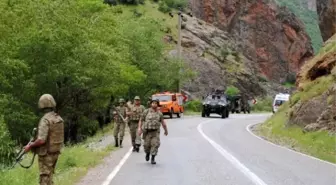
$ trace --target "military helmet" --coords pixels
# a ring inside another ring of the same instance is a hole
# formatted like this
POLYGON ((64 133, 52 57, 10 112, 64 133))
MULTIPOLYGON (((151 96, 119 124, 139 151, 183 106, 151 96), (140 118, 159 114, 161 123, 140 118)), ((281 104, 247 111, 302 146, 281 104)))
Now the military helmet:
POLYGON ((135 100, 140 100, 140 97, 139 96, 135 96, 134 99, 135 100))
POLYGON ((54 108, 56 107, 56 103, 52 95, 48 94, 43 94, 40 98, 38 102, 38 107, 39 109, 48 108, 54 108))
POLYGON ((160 102, 159 99, 153 99, 150 101, 150 105, 152 102, 156 102, 158 106, 160 106, 160 102))
POLYGON ((119 103, 125 103, 125 100, 122 98, 120 98, 119 101, 119 103))

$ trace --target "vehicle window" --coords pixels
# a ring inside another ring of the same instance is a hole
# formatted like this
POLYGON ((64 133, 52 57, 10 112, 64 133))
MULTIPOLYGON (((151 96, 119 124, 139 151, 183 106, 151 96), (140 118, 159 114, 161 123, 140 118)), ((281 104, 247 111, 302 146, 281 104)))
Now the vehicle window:
POLYGON ((283 105, 282 104, 286 101, 283 100, 276 100, 274 105, 277 106, 283 105))
POLYGON ((172 101, 172 96, 170 95, 154 95, 153 94, 152 99, 157 99, 162 102, 168 101, 172 101))

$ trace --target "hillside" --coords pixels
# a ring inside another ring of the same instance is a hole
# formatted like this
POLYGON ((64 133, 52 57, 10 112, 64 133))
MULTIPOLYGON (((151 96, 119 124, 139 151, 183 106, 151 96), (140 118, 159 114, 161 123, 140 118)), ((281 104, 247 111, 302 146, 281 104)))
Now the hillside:
MULTIPOLYGON (((322 20, 329 20, 334 18, 334 14, 330 13, 336 11, 335 6, 332 6, 333 1, 327 1, 331 4, 325 4, 324 9, 318 9, 319 13, 320 27, 322 33, 333 34, 324 44, 319 53, 305 64, 298 75, 297 82, 298 91, 291 96, 290 101, 284 104, 279 111, 257 129, 259 133, 272 141, 292 147, 301 151, 335 163, 335 154, 336 114, 336 29, 334 29, 334 25, 322 20)), ((320 6, 320 3, 325 3, 325 1, 317 1, 317 6, 320 6)))
POLYGON ((312 45, 314 49, 314 54, 318 53, 323 43, 322 37, 321 36, 321 32, 318 25, 319 22, 317 13, 316 8, 316 1, 314 0, 274 0, 281 6, 285 6, 303 21, 305 28, 306 32, 307 32, 311 39, 312 45))

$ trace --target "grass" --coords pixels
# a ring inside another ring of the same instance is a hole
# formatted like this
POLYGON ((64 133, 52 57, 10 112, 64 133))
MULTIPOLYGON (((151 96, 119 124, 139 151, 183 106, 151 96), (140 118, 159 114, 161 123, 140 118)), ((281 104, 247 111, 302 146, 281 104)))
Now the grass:
MULTIPOLYGON (((336 69, 335 67, 330 75, 322 76, 312 81, 307 76, 308 72, 317 62, 326 58, 326 55, 333 55, 336 51, 335 42, 330 39, 321 50, 319 54, 312 59, 302 68, 303 78, 300 85, 302 89, 291 96, 290 100, 281 106, 278 112, 275 114, 264 123, 257 126, 255 131, 256 133, 265 137, 269 140, 275 143, 286 146, 315 157, 334 163, 336 163, 336 141, 335 134, 329 134, 328 131, 323 131, 303 132, 303 128, 295 124, 287 124, 289 118, 289 114, 295 114, 291 108, 298 103, 304 103, 315 97, 321 96, 324 93, 335 83, 336 78, 334 74, 336 69)), ((330 95, 327 100, 330 105, 334 101, 335 97, 334 95, 330 95)), ((303 124, 309 124, 308 122, 303 124)))
POLYGON ((287 102, 279 111, 277 114, 275 114, 264 123, 257 126, 255 131, 256 133, 265 137, 269 140, 273 142, 296 150, 309 155, 331 162, 336 164, 336 152, 335 148, 336 144, 335 136, 331 136, 325 131, 311 132, 307 133, 303 133, 301 127, 295 125, 287 126, 286 125, 288 118, 285 111, 289 108, 289 104, 287 102))
MULTIPOLYGON (((114 147, 110 145, 104 148, 100 149, 87 148, 88 143, 97 142, 104 134, 112 134, 112 126, 108 126, 105 130, 105 133, 101 131, 93 137, 89 139, 84 143, 64 148, 59 158, 56 168, 55 176, 54 177, 55 185, 72 185, 76 182, 83 176, 87 173, 88 169, 100 163, 104 157, 114 150, 114 147)), ((28 170, 21 168, 18 164, 13 170, 6 170, 0 171, 0 181, 2 184, 19 185, 25 184, 28 185, 33 185, 38 184, 39 180, 39 175, 37 160, 38 162, 38 158, 36 155, 35 161, 32 167, 28 170)), ((23 160, 22 164, 28 164, 32 156, 30 153, 27 158, 23 160)))
POLYGON ((177 31, 178 18, 176 14, 175 14, 173 18, 168 15, 170 14, 167 14, 163 13, 158 10, 159 5, 157 3, 153 3, 149 1, 145 1, 147 2, 143 5, 117 5, 120 6, 122 8, 123 12, 129 14, 133 14, 133 11, 136 10, 144 15, 148 17, 155 18, 160 22, 164 22, 163 25, 164 25, 171 30, 171 35, 175 38, 177 38, 178 30, 177 31))

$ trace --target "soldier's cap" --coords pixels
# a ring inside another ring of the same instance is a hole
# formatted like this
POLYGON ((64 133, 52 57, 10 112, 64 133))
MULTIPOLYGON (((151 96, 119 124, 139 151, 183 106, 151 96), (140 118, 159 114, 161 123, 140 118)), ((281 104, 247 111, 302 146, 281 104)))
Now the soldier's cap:
POLYGON ((126 101, 122 98, 120 98, 119 101, 119 103, 124 103, 126 101))
POLYGON ((135 96, 134 99, 135 100, 140 100, 140 97, 139 96, 135 96))

